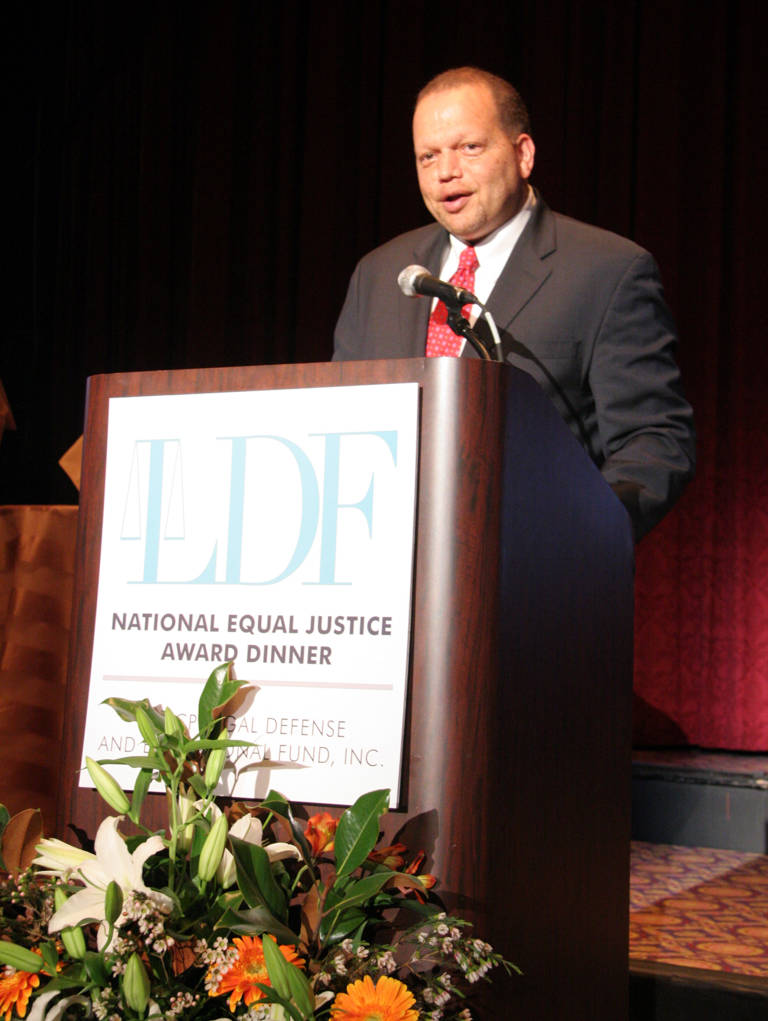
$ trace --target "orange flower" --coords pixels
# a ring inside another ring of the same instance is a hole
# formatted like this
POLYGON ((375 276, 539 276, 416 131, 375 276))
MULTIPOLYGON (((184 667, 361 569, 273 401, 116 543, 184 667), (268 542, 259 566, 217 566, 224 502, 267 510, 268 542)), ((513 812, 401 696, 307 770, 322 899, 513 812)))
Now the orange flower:
POLYGON ((413 1008, 414 998, 405 984, 389 976, 380 976, 375 985, 369 975, 365 975, 363 979, 351 983, 344 992, 337 995, 331 1013, 331 1021, 418 1021, 418 1013, 413 1008))
POLYGON ((4 1015, 4 1021, 10 1021, 12 1011, 15 1006, 18 1017, 25 1017, 29 999, 33 990, 39 985, 40 980, 37 974, 21 971, 15 971, 0 977, 0 1015, 4 1015))
POLYGON ((431 874, 418 874, 425 860, 425 851, 420 851, 406 868, 405 873, 415 876, 423 885, 428 890, 435 886, 437 881, 435 876, 431 874))
POLYGON ((333 850, 335 832, 339 821, 333 818, 327 811, 316 814, 309 818, 304 834, 315 857, 325 850, 333 850))
POLYGON ((408 850, 406 845, 399 842, 395 844, 373 850, 368 856, 368 860, 377 863, 383 864, 394 870, 402 868, 405 860, 404 856, 408 850))
MULTIPOLYGON (((209 995, 214 996, 231 993, 228 1003, 229 1009, 233 1012, 241 997, 247 1007, 263 998, 263 993, 256 983, 271 985, 264 957, 261 938, 246 936, 234 938, 233 943, 238 949, 238 958, 221 977, 216 988, 211 990, 209 995)), ((282 945, 278 948, 289 963, 300 966, 300 959, 292 946, 282 945)))

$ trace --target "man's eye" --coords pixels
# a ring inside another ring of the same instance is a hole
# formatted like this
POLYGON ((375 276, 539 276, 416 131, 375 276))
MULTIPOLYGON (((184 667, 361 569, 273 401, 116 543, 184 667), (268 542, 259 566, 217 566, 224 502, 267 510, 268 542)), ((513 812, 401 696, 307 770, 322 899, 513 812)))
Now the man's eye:
POLYGON ((472 153, 480 151, 482 147, 480 143, 475 143, 471 142, 469 143, 465 143, 464 148, 466 152, 472 153))
POLYGON ((434 152, 427 152, 421 154, 419 158, 419 162, 421 166, 427 165, 434 160, 434 152))

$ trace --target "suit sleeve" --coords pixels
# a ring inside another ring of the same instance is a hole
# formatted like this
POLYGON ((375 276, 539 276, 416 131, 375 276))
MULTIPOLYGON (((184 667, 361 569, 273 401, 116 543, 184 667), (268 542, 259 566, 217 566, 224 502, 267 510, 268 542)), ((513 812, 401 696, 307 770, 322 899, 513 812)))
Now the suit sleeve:
POLYGON ((363 357, 360 347, 360 339, 363 334, 359 311, 360 303, 359 293, 360 287, 361 265, 358 263, 349 283, 345 300, 334 333, 334 350, 333 361, 355 360, 363 357))
POLYGON ((695 440, 692 411, 684 396, 675 357, 677 339, 672 318, 664 300, 658 270, 650 254, 642 251, 631 261, 618 282, 605 313, 594 347, 589 374, 602 445, 606 455, 600 470, 630 514, 637 538, 650 531, 677 499, 694 472, 695 440))

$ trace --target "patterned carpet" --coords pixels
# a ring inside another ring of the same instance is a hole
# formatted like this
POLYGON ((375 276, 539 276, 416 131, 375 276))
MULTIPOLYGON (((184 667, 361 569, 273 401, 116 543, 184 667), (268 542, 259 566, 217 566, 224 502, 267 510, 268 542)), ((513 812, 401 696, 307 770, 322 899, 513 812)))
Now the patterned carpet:
POLYGON ((632 842, 630 898, 630 958, 680 967, 706 969, 768 978, 768 856, 741 852, 632 842))

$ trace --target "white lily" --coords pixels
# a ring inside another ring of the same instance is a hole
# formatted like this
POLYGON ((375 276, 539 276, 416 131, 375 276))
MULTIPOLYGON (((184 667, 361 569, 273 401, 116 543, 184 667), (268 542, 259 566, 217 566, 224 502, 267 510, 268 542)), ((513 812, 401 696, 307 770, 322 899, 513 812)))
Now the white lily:
MULTIPOLYGON (((124 896, 132 891, 146 894, 161 912, 170 913, 173 901, 164 894, 149 888, 143 883, 142 868, 148 858, 164 848, 164 843, 159 836, 153 836, 141 843, 131 855, 117 827, 123 816, 106 818, 100 825, 95 838, 95 855, 90 855, 74 872, 85 883, 84 888, 76 893, 51 917, 48 929, 52 933, 69 926, 92 920, 100 922, 97 938, 97 943, 100 950, 106 946, 108 930, 105 920, 105 893, 111 881, 117 882, 124 896)), ((126 916, 124 907, 115 924, 119 926, 126 916)))
POLYGON ((60 989, 50 992, 45 992, 34 998, 31 1004, 30 1012, 27 1017, 27 1021, 60 1021, 69 1007, 75 1004, 90 1007, 91 1001, 83 995, 76 995, 62 996, 60 989))
MULTIPOLYGON (((229 828, 229 835, 244 840, 248 843, 262 845, 263 829, 260 820, 248 814, 239 819, 229 828)), ((216 878, 222 888, 226 889, 233 885, 236 879, 236 866, 234 858, 231 852, 225 848, 216 873, 216 878)), ((291 844, 283 842, 277 842, 263 846, 271 862, 288 858, 299 858, 300 854, 297 849, 291 844)), ((213 823, 221 815, 221 811, 216 804, 212 802, 206 814, 209 822, 213 823)), ((199 809, 204 802, 200 801, 195 805, 199 809)))
POLYGON ((33 863, 45 870, 43 874, 60 876, 66 879, 72 871, 78 868, 87 861, 96 859, 94 854, 55 838, 44 838, 36 847, 38 854, 33 863))

